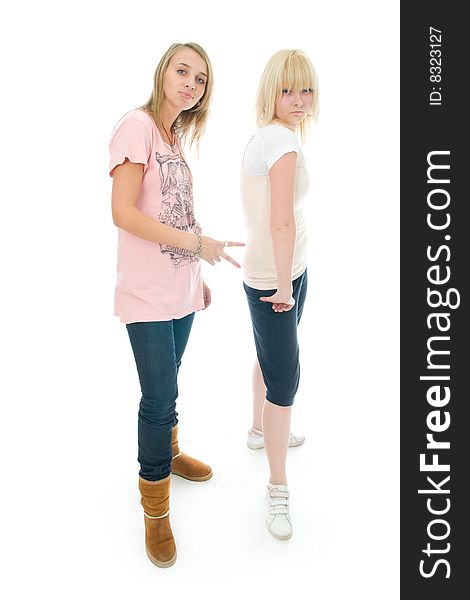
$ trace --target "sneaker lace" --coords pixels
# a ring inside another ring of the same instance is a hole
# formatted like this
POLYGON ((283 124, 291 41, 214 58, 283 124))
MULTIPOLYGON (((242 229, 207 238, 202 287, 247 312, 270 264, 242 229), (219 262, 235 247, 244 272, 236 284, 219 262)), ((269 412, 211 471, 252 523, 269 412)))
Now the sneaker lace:
POLYGON ((271 515, 283 514, 287 515, 289 511, 289 492, 280 490, 276 487, 270 488, 270 509, 269 511, 271 515))

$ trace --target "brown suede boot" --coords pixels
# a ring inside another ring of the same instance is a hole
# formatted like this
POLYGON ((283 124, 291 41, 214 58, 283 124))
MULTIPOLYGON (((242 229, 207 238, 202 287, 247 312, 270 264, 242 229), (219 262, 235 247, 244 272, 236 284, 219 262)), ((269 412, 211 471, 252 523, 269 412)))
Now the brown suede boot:
POLYGON ((212 469, 207 465, 198 460, 183 453, 179 450, 178 441, 178 427, 177 425, 172 428, 172 454, 173 458, 172 462, 171 473, 192 481, 205 481, 211 478, 213 474, 212 469))
POLYGON ((170 567, 176 562, 176 547, 169 520, 169 507, 170 475, 164 479, 154 482, 145 480, 139 477, 139 488, 142 496, 141 501, 144 510, 144 514, 146 534, 146 548, 149 559, 159 567, 170 567))

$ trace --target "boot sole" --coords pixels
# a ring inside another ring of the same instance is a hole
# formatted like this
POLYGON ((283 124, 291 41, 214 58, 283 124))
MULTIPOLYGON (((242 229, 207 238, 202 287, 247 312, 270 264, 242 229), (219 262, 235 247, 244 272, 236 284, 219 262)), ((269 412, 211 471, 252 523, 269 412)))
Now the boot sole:
POLYGON ((147 548, 146 549, 147 555, 150 561, 155 565, 161 568, 166 568, 172 566, 176 561, 177 555, 176 550, 174 557, 168 561, 163 562, 156 559, 150 554, 147 548))
POLYGON ((191 477, 175 471, 171 471, 171 473, 187 480, 198 482, 205 481, 209 480, 213 475, 213 471, 211 469, 210 473, 204 476, 195 477, 191 477))

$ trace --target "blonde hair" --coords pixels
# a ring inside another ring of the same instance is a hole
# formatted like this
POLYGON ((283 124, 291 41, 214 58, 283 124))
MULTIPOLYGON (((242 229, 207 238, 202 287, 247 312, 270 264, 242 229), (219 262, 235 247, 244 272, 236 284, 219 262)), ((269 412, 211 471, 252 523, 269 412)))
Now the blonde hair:
POLYGON ((141 108, 151 115, 159 128, 162 129, 163 125, 161 117, 162 110, 165 100, 163 89, 163 81, 170 62, 175 53, 181 48, 185 47, 190 48, 197 52, 207 65, 207 79, 204 94, 198 103, 192 108, 186 111, 182 111, 175 121, 172 125, 172 131, 181 138, 184 142, 189 138, 191 147, 195 141, 197 146, 201 137, 204 132, 208 117, 213 87, 213 73, 212 66, 207 54, 203 48, 197 44, 192 42, 187 43, 175 43, 171 45, 161 58, 154 75, 153 85, 153 89, 149 99, 141 108))
POLYGON ((311 88, 313 92, 313 103, 308 117, 301 122, 298 127, 301 134, 302 141, 304 141, 309 128, 310 118, 317 119, 319 110, 319 88, 317 75, 310 60, 306 54, 299 49, 279 50, 269 60, 265 68, 259 84, 256 105, 256 116, 258 126, 264 126, 277 121, 275 113, 276 109, 276 104, 280 97, 283 89, 289 89, 300 90, 306 88, 311 88))

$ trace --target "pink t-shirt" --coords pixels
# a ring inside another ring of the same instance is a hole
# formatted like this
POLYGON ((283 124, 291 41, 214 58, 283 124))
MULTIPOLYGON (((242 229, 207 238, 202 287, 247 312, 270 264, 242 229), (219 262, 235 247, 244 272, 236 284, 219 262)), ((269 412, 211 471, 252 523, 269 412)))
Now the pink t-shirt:
MULTIPOLYGON (((115 314, 125 323, 156 321, 165 321, 181 318, 203 307, 203 287, 200 264, 194 253, 184 249, 147 241, 119 228, 118 233, 118 254, 117 281, 115 293, 115 314)), ((140 108, 126 114, 115 127, 110 143, 110 173, 127 158, 132 162, 144 164, 143 178, 136 206, 142 213, 171 227, 200 234, 201 228, 195 219, 193 206, 192 177, 179 146, 172 148, 164 143, 152 118, 140 108)))

